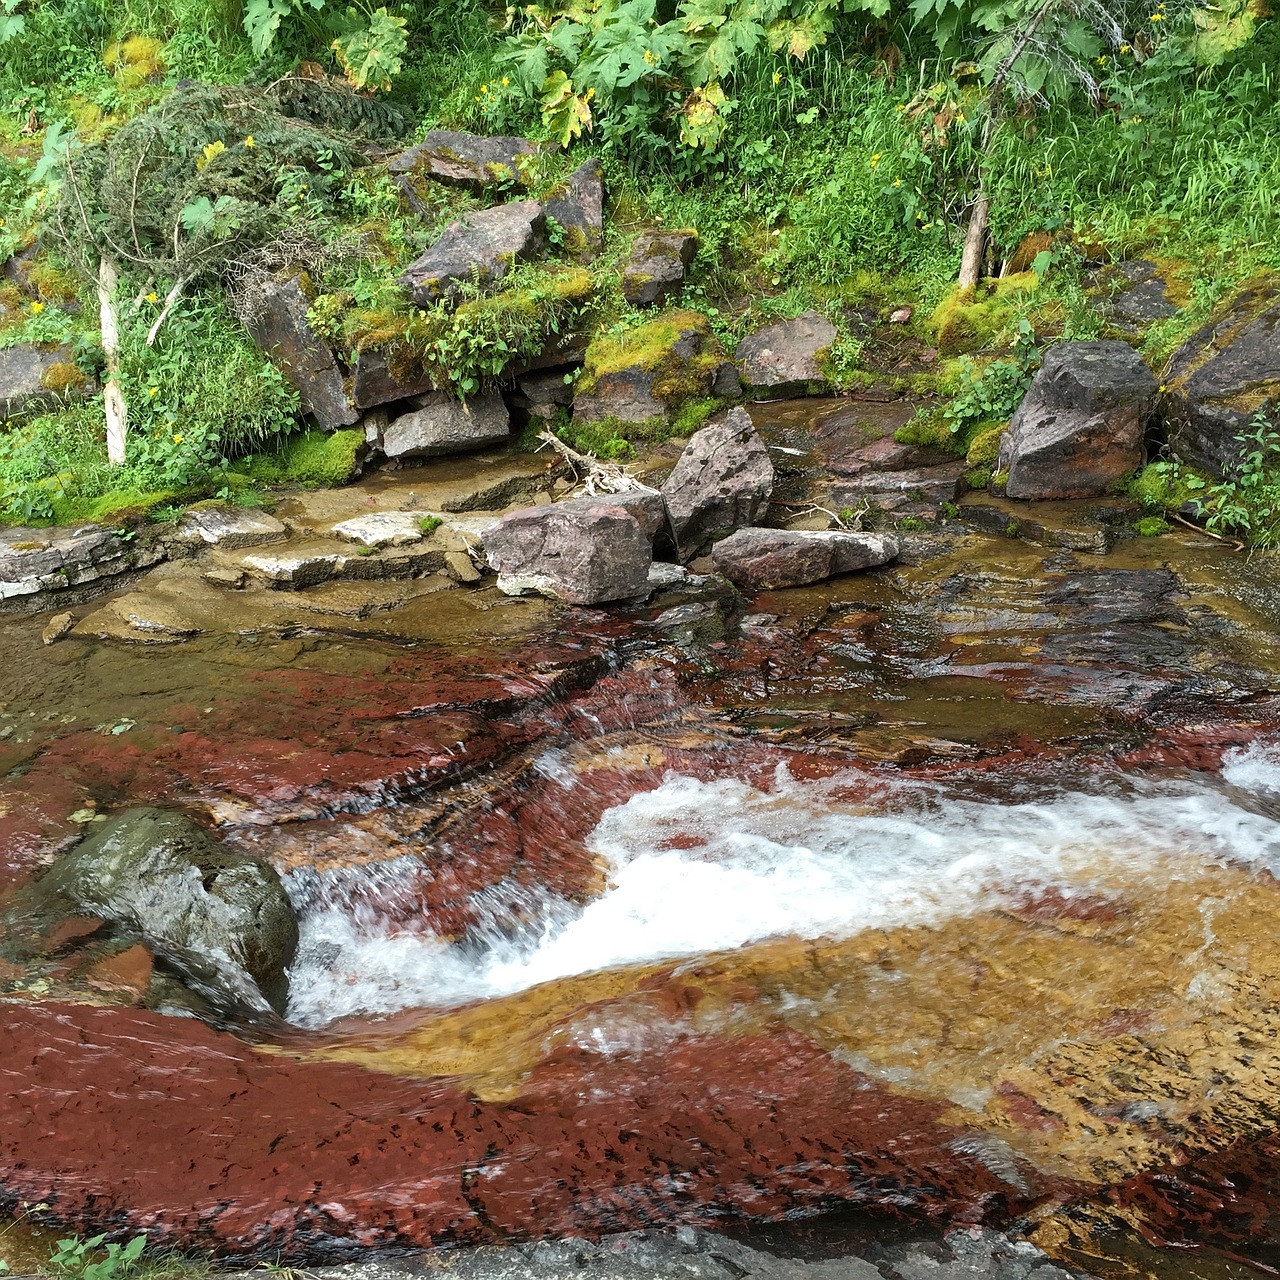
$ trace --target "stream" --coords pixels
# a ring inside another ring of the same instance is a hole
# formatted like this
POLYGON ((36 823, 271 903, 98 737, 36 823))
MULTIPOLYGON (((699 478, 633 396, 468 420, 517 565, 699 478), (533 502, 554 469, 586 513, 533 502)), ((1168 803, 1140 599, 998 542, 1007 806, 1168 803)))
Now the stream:
MULTIPOLYGON (((415 595, 363 613, 319 588, 289 602, 311 614, 265 624, 244 593, 181 642, 138 646, 75 633, 46 647, 39 617, 0 620, 0 898, 20 892, 103 815, 140 803, 181 807, 232 849, 266 859, 281 875, 301 928, 284 1016, 243 1017, 209 1007, 166 973, 81 918, 0 939, 0 1208, 41 1200, 63 1227, 133 1233, 242 1260, 322 1261, 372 1249, 583 1235, 685 1224, 738 1229, 774 1222, 840 1223, 853 1210, 885 1224, 1012 1229, 1064 1263, 1099 1276, 1265 1276, 1280 1268, 1280 644, 1280 597, 1271 556, 1244 557, 1195 532, 1119 540, 1106 556, 1006 535, 963 516, 913 535, 901 564, 732 605, 704 588, 607 611, 572 610, 479 588, 415 595)), ((1025 509, 1048 528, 1092 518, 1080 503, 1025 509)), ((352 502, 392 502, 378 480, 351 490, 352 502)))

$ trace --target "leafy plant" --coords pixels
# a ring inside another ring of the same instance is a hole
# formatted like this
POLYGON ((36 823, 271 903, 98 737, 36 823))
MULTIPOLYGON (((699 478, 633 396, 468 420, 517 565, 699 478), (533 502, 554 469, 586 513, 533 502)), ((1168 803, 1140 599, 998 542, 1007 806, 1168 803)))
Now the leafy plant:
POLYGON ((72 1280, 123 1280, 134 1273, 146 1244, 146 1235, 136 1236, 123 1246, 115 1243, 104 1244, 106 1234, 100 1234, 87 1240, 73 1237, 59 1240, 50 1259, 50 1267, 59 1275, 72 1280), (94 1258, 101 1252, 105 1252, 105 1256, 94 1258))
POLYGON ((355 88, 385 91, 402 68, 402 57, 406 48, 406 20, 382 6, 375 9, 367 4, 341 9, 325 0, 246 0, 243 22, 256 55, 264 57, 274 44, 286 19, 298 19, 317 42, 325 44, 335 53, 345 76, 355 88))
POLYGON ((1211 487, 1203 499, 1196 501, 1206 528, 1214 532, 1236 534, 1256 547, 1280 546, 1280 472, 1276 469, 1280 458, 1280 429, 1271 422, 1263 410, 1259 410, 1246 428, 1235 437, 1244 448, 1236 474, 1211 487))

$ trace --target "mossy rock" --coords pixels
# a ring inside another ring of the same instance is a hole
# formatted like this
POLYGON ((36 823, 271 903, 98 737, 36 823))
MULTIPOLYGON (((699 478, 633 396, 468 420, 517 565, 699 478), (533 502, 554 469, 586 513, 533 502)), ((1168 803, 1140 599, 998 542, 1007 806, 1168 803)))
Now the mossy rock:
POLYGON ((358 430, 341 430, 332 432, 310 431, 291 437, 277 453, 257 455, 240 464, 242 471, 252 482, 262 484, 292 484, 328 487, 341 486, 359 474, 361 461, 367 448, 363 432, 358 430))
POLYGON ((954 288, 936 307, 930 322, 940 354, 945 357, 974 352, 992 344, 1016 316, 1024 296, 1039 289, 1039 279, 1030 270, 993 281, 985 281, 971 289, 954 288))

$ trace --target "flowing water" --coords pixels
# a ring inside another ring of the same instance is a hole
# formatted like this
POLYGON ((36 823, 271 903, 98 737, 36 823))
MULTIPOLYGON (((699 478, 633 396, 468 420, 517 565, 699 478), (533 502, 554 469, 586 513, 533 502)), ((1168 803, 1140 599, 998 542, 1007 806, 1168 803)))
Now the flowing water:
POLYGON ((0 943, 0 1195, 50 1202, 57 1221, 88 1230, 99 1223, 243 1256, 320 1257, 364 1247, 596 1232, 660 1223, 828 1218, 850 1207, 938 1223, 1013 1224, 1054 1255, 1103 1275, 1268 1274, 1276 1256, 1280 1145, 1280 734, 1276 589, 1270 567, 1192 537, 1124 545, 1105 559, 953 531, 893 570, 758 599, 728 621, 704 600, 669 598, 629 613, 591 613, 453 591, 366 619, 262 630, 227 608, 225 631, 150 650, 74 637, 45 650, 35 621, 4 625, 2 892, 19 891, 102 814, 140 803, 175 804, 279 870, 301 924, 284 1019, 251 1019, 206 1005, 91 919, 0 943), (1194 1274, 1169 1249, 1199 1247, 1194 1274))

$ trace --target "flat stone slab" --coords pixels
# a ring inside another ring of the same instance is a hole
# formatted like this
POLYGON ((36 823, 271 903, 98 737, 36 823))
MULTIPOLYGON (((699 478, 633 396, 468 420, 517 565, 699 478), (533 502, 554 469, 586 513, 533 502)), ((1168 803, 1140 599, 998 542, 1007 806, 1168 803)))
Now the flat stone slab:
POLYGON ((0 531, 0 603, 28 598, 37 605, 42 594, 57 595, 70 589, 152 565, 166 558, 164 550, 158 543, 143 543, 127 540, 114 531, 98 525, 87 525, 76 528, 59 527, 39 529, 18 527, 0 531))
POLYGON ((896 471, 868 472, 843 479, 833 486, 831 500, 840 506, 856 507, 861 502, 866 501, 886 511, 901 511, 909 506, 932 510, 948 502, 954 502, 968 490, 964 480, 965 462, 961 459, 949 464, 896 471))
POLYGON ((738 586, 757 591, 804 585, 842 574, 863 570, 884 564, 895 558, 900 550, 900 540, 894 535, 833 530, 827 531, 791 531, 751 528, 740 530, 715 544, 711 555, 716 570, 738 586))
POLYGON ((174 536, 177 542, 197 547, 205 546, 235 549, 275 543, 285 540, 289 534, 283 523, 267 513, 254 511, 211 508, 188 511, 180 521, 174 536))
POLYGON ((396 511, 387 511, 358 516, 334 525, 331 531, 337 536, 372 547, 395 546, 405 545, 421 541, 425 535, 421 524, 431 514, 426 512, 396 511))
POLYGON ((419 543, 402 546, 388 546, 383 552, 369 546, 364 552, 351 550, 336 541, 317 540, 273 552, 256 553, 245 556, 239 564, 271 587, 296 590, 339 579, 368 580, 415 577, 444 570, 446 549, 419 543))

